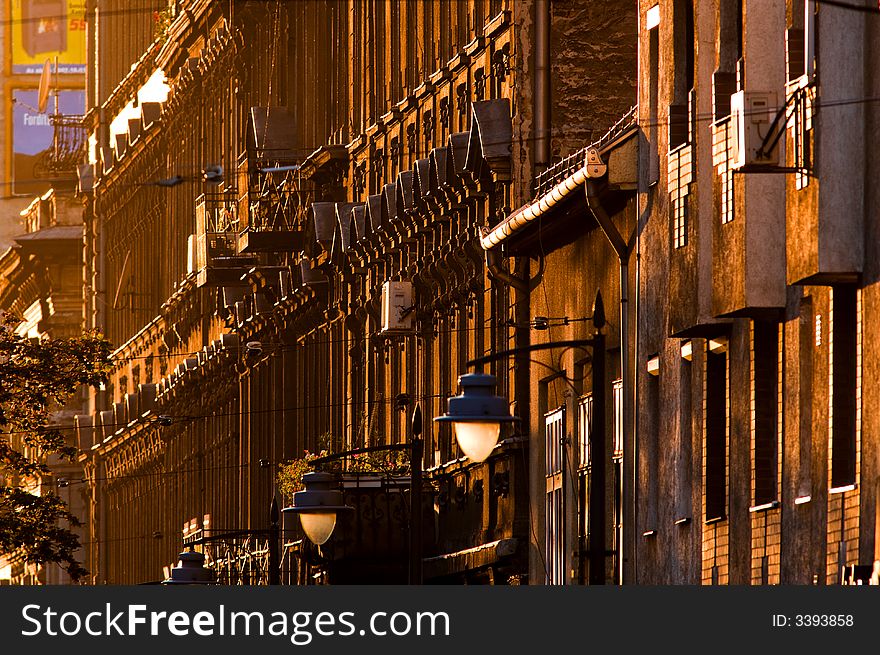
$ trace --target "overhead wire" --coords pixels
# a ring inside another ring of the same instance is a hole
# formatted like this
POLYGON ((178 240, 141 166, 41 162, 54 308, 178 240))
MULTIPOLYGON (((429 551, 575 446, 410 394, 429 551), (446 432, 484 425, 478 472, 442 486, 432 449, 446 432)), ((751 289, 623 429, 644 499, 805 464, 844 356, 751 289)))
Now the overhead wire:
MULTIPOLYGON (((213 175, 211 180, 203 180, 202 173, 210 167, 218 164, 209 164, 195 172, 184 171, 185 175, 180 174, 182 169, 177 169, 167 177, 135 182, 114 181, 112 188, 172 188, 186 182, 202 183, 207 185, 216 186, 223 182, 229 184, 237 181, 238 175, 227 166, 224 166, 221 157, 220 164, 224 168, 221 175, 213 175)), ((814 100, 811 105, 816 109, 829 108, 880 102, 880 96, 865 96, 835 100, 814 100)), ((59 178, 31 178, 0 181, 0 187, 25 184, 35 184, 57 182, 70 182, 71 178, 57 177, 59 178)), ((597 130, 560 130, 551 135, 558 139, 572 139, 595 135, 597 130)), ((636 120, 633 125, 643 129, 651 127, 662 127, 670 125, 670 120, 645 121, 636 120)), ((694 122, 716 123, 716 116, 711 112, 694 114, 694 122)), ((521 136, 509 141, 504 141, 503 146, 513 142, 521 146, 541 138, 537 136, 521 136)), ((399 163, 400 157, 392 157, 390 153, 383 153, 381 159, 387 162, 399 163)), ((315 152, 316 148, 300 148, 304 159, 315 152)), ((745 115, 756 114, 765 115, 768 110, 746 110, 745 115)), ((481 144, 484 148, 502 144, 502 142, 485 141, 481 144)), ((96 178, 97 189, 104 189, 96 178)), ((267 171, 268 173, 285 171, 267 171)), ((22 194, 27 197, 31 194, 22 194)))
MULTIPOLYGON (((164 414, 153 413, 147 418, 140 417, 124 423, 105 423, 101 427, 119 429, 129 427, 134 428, 139 425, 155 426, 164 428, 178 424, 185 424, 200 420, 235 417, 246 417, 283 412, 293 413, 317 409, 328 409, 351 406, 349 402, 329 402, 317 404, 226 412, 216 412, 208 414, 164 414), (160 419, 170 419, 171 423, 167 425, 160 424, 160 419)), ((364 402, 368 406, 385 404, 390 405, 399 403, 396 398, 378 398, 364 402)), ((11 430, 0 432, 0 436, 27 434, 38 434, 38 430, 11 430)), ((48 430, 56 430, 64 432, 75 431, 76 427, 72 425, 56 426, 58 425, 44 426, 48 430)), ((419 399, 439 399, 448 398, 452 392, 445 393, 424 395, 418 396, 419 399)), ((93 429, 99 427, 92 425, 93 429)))
MULTIPOLYGON (((829 5, 847 9, 872 13, 880 13, 880 9, 874 7, 860 6, 834 0, 814 0, 819 4, 829 5)), ((830 102, 816 103, 815 106, 820 107, 829 107, 840 106, 865 102, 877 102, 880 98, 875 97, 870 98, 854 99, 843 101, 834 101, 830 102)), ((190 355, 197 355, 200 351, 188 353, 172 353, 160 354, 159 357, 166 357, 190 355)), ((301 409, 307 409, 304 407, 288 408, 273 410, 257 410, 248 413, 256 413, 264 411, 293 411, 301 409)), ((291 347, 302 348, 311 345, 317 345, 322 342, 311 342, 308 344, 301 344, 291 345, 291 347)), ((139 10, 123 10, 116 12, 102 12, 103 15, 114 13, 135 13, 139 10)), ((478 326, 474 328, 452 329, 447 332, 457 332, 465 330, 483 329, 483 326, 478 326)), ((642 127, 653 125, 668 124, 668 121, 662 122, 659 121, 655 123, 638 123, 642 127)), ((344 340, 331 340, 323 343, 348 342, 352 340, 346 339, 344 340)), ((205 415, 204 418, 218 417, 223 415, 211 414, 213 415, 205 415)), ((191 471, 177 471, 166 473, 170 475, 183 472, 193 472, 191 471)), ((194 416, 180 418, 184 419, 194 419, 200 417, 194 416)), ((12 19, 7 21, 0 21, 0 23, 12 23, 12 19)), ((333 404, 324 404, 319 407, 329 407, 333 404)), ((217 470, 209 468, 207 469, 200 469, 197 471, 217 470)), ((152 8, 145 11, 156 12, 152 8)), ((143 184, 156 184, 156 182, 149 182, 143 184)), ((704 117, 698 117, 697 120, 704 120, 704 117)), ((249 463, 240 466, 249 466, 253 464, 249 463)), ((709 119, 714 121, 714 116, 710 116, 709 119)), ((519 139, 520 143, 528 139, 519 139)), ((141 359, 138 357, 131 357, 130 359, 141 359)), ((385 402, 390 402, 393 400, 388 398, 385 402)), ((127 539, 143 538, 141 537, 132 537, 127 539)), ((21 179, 16 181, 16 183, 22 183, 21 179)), ((222 467, 225 468, 240 468, 238 467, 222 467)), ((244 415, 241 412, 234 415, 244 415)), ((570 466, 570 462, 566 461, 566 464, 570 466)), ((142 358, 153 357, 151 356, 146 356, 142 358)), ((546 562, 544 565, 546 571, 546 562)))

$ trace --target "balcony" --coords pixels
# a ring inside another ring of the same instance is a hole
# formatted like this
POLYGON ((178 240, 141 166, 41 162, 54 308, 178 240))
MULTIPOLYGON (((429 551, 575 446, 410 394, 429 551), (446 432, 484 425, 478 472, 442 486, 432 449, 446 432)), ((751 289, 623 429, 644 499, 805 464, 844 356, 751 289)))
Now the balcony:
POLYGON ((34 166, 34 177, 50 179, 57 184, 62 181, 69 181, 72 185, 77 179, 78 167, 85 159, 87 134, 83 122, 83 115, 74 115, 54 114, 49 117, 53 130, 53 144, 40 154, 34 166))
POLYGON ((238 253, 275 252, 294 251, 300 249, 302 241, 299 231, 302 221, 298 211, 307 205, 302 197, 300 188, 302 151, 298 147, 298 125, 286 107, 251 107, 246 130, 246 149, 240 154, 237 165, 237 182, 240 193, 237 202, 241 223, 238 227, 237 246, 238 253))
POLYGON ((250 157, 244 152, 239 159, 238 176, 241 192, 237 202, 242 222, 237 238, 238 252, 243 253, 268 252, 293 252, 301 249, 303 241, 302 218, 299 213, 302 208, 299 179, 299 166, 291 160, 274 163, 250 157))
POLYGON ((244 257, 236 255, 236 244, 235 237, 239 223, 237 207, 237 193, 233 188, 221 191, 206 193, 197 198, 195 207, 196 223, 194 267, 198 274, 198 287, 209 286, 213 287, 236 286, 241 284, 241 276, 257 263, 253 257, 244 257))
MULTIPOLYGON (((737 116, 717 120, 712 127, 712 156, 716 174, 713 181, 715 216, 713 223, 713 286, 712 301, 713 315, 721 317, 745 317, 760 318, 776 315, 785 305, 785 259, 779 255, 785 250, 785 178, 781 175, 743 168, 735 175, 735 157, 742 153, 745 137, 736 126, 737 116)), ((775 103, 765 109, 747 108, 745 120, 764 128, 772 122, 776 109, 775 103)))
POLYGON ((720 73, 713 78, 716 103, 720 99, 730 116, 717 116, 712 128, 713 196, 715 207, 713 226, 712 306, 714 315, 721 317, 775 318, 786 305, 786 247, 785 186, 791 170, 786 167, 779 135, 789 108, 785 98, 786 60, 785 46, 779 35, 786 33, 785 8, 778 4, 757 18, 749 18, 745 30, 746 36, 736 71, 736 88, 732 84, 734 77, 720 73))
POLYGON ((817 86, 806 75, 788 83, 789 118, 786 127, 786 164, 798 172, 789 177, 786 189, 786 229, 789 236, 786 242, 787 280, 788 284, 816 284, 853 283, 860 279, 864 263, 864 180, 853 172, 864 169, 865 148, 860 131, 863 121, 856 108, 845 106, 846 112, 857 115, 839 119, 830 111, 824 115, 816 107, 817 86), (820 151, 825 155, 820 159, 814 155, 820 151))

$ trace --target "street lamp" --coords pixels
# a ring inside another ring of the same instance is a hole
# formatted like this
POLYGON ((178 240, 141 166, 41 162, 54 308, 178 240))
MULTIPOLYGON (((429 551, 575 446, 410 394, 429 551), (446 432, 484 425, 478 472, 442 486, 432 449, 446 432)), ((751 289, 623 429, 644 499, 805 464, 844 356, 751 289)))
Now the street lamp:
MULTIPOLYGON (((462 394, 449 400, 448 413, 433 420, 453 423, 460 448, 472 459, 483 462, 497 443, 501 422, 519 420, 508 414, 506 400, 492 395, 496 379, 481 372, 459 376, 462 394)), ((593 399, 589 433, 589 451, 594 462, 605 462, 607 457, 605 439, 605 337, 602 331, 606 321, 601 292, 597 292, 594 302, 592 320, 594 332, 591 338, 531 344, 491 353, 468 361, 466 365, 481 371, 484 365, 518 355, 557 348, 590 348, 590 355, 593 399)), ((605 538, 605 465, 593 465, 589 488, 589 508, 590 524, 595 527, 589 531, 587 554, 590 584, 604 584, 606 547, 605 538)))
POLYGON ((449 398, 447 414, 434 418, 434 422, 451 423, 460 448, 469 459, 476 462, 484 462, 498 443, 502 423, 518 421, 518 417, 510 415, 507 400, 493 394, 497 381, 495 376, 482 373, 472 373, 459 376, 459 384, 462 390, 461 395, 449 398))
MULTIPOLYGON (((417 402, 411 421, 411 440, 405 444, 392 444, 359 448, 315 459, 312 463, 317 466, 333 461, 343 460, 347 457, 376 452, 403 451, 409 453, 410 469, 409 584, 422 584, 422 467, 423 463, 422 418, 420 406, 417 402)), ((319 546, 327 542, 332 535, 339 511, 350 511, 355 508, 344 505, 343 494, 339 487, 338 478, 332 474, 317 471, 304 474, 302 479, 305 489, 294 494, 292 507, 283 508, 282 512, 299 514, 302 527, 308 539, 319 546)))
POLYGON ((216 584, 214 573, 211 569, 205 567, 205 558, 204 554, 190 550, 179 553, 179 563, 171 570, 170 577, 162 582, 163 585, 211 585, 216 584))
POLYGON ((297 492, 293 495, 293 505, 283 510, 284 512, 295 513, 299 514, 301 525, 307 537, 315 544, 320 546, 328 541, 335 527, 337 520, 337 514, 342 511, 348 511, 354 509, 344 504, 342 492, 336 487, 336 479, 333 475, 322 472, 311 472, 303 475, 302 479, 304 490, 297 492))

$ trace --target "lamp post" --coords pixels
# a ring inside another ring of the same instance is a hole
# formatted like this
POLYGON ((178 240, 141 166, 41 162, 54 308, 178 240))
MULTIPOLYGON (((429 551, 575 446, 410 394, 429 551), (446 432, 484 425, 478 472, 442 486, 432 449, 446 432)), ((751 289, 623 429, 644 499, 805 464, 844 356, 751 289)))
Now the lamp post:
MULTIPOLYGON (((594 331, 592 338, 533 344, 497 352, 468 361, 466 365, 481 370, 484 364, 501 360, 513 355, 557 348, 591 348, 593 408, 589 433, 589 446, 593 463, 589 491, 589 520, 590 526, 588 546, 589 584, 605 584, 606 533, 605 528, 606 498, 605 493, 605 465, 608 453, 605 441, 605 337, 601 330, 607 324, 601 292, 597 292, 594 302, 592 320, 594 331)), ((485 460, 497 443, 500 432, 500 423, 519 420, 509 415, 506 400, 492 394, 496 383, 496 377, 479 372, 459 376, 462 394, 449 399, 447 414, 433 419, 438 422, 452 422, 459 445, 468 457, 477 461, 485 460)))
MULTIPOLYGON (((605 584, 605 463, 607 450, 605 440, 605 338, 601 331, 606 323, 601 293, 597 293, 594 304, 592 320, 595 331, 592 338, 535 344, 497 352, 467 362, 467 366, 481 368, 483 364, 501 360, 511 355, 557 348, 591 348, 594 405, 589 434, 589 444, 594 464, 589 493, 590 530, 588 548, 589 574, 590 584, 605 584)), ((501 424, 520 420, 510 414, 508 403, 504 398, 494 395, 496 377, 480 371, 459 376, 461 395, 449 398, 447 413, 433 420, 440 423, 452 423, 459 446, 468 458, 478 463, 487 459, 499 441, 501 424)), ((310 473, 303 476, 305 491, 294 493, 294 504, 282 511, 300 514, 303 528, 310 540, 319 545, 328 541, 335 526, 337 513, 353 509, 342 504, 342 494, 333 475, 325 473, 310 473)), ((409 451, 411 468, 410 567, 409 579, 411 584, 422 584, 421 492, 422 480, 422 417, 420 407, 417 403, 412 419, 410 443, 361 448, 316 459, 312 463, 317 465, 355 455, 383 451, 409 451)))
MULTIPOLYGON (((410 465, 410 509, 409 566, 408 576, 409 584, 417 585, 422 584, 422 469, 423 462, 422 419, 420 405, 416 403, 411 422, 411 438, 408 444, 392 444, 355 449, 319 458, 312 461, 315 466, 357 455, 378 452, 405 451, 409 453, 410 465)), ((352 512, 353 508, 344 504, 343 493, 340 489, 337 476, 325 472, 315 471, 303 475, 304 490, 294 493, 292 506, 285 508, 281 512, 298 514, 306 537, 315 544, 319 546, 327 542, 334 532, 339 512, 352 512)))

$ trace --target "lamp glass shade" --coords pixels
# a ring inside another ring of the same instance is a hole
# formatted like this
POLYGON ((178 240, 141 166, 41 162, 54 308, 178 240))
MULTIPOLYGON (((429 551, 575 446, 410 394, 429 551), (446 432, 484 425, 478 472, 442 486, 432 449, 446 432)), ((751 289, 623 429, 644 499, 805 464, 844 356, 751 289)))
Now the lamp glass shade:
POLYGON ((335 527, 337 519, 337 512, 302 512, 299 514, 302 527, 307 537, 316 545, 321 545, 328 541, 335 527))
POLYGON ((477 462, 482 462, 489 456, 498 442, 500 433, 500 421, 454 421, 453 425, 458 443, 461 449, 470 460, 477 462))

